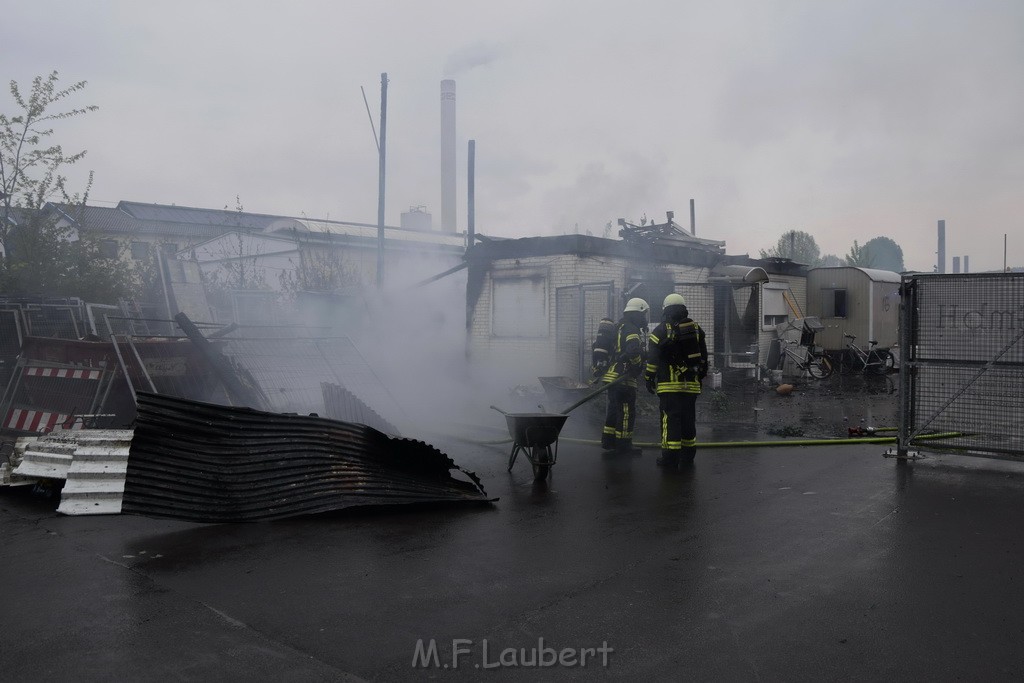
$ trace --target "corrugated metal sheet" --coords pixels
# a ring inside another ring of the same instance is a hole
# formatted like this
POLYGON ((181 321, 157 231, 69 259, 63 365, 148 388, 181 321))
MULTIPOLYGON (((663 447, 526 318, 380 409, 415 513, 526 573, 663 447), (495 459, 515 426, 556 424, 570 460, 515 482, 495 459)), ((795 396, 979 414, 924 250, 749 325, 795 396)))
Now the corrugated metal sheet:
POLYGON ((480 503, 489 501, 476 475, 457 467, 447 455, 423 442, 392 438, 367 426, 310 416, 275 414, 243 408, 227 407, 138 392, 138 416, 130 453, 122 512, 202 522, 263 521, 342 509, 353 506, 435 502, 480 503), (450 470, 462 471, 470 480, 455 479, 450 470))
POLYGON ((370 408, 357 397, 345 388, 341 386, 324 382, 321 386, 324 403, 324 413, 326 417, 336 420, 364 424, 384 433, 397 436, 399 432, 394 426, 370 408))
POLYGON ((84 430, 76 433, 74 438, 76 446, 61 494, 61 502, 57 511, 65 515, 120 514, 132 431, 130 430, 84 430))

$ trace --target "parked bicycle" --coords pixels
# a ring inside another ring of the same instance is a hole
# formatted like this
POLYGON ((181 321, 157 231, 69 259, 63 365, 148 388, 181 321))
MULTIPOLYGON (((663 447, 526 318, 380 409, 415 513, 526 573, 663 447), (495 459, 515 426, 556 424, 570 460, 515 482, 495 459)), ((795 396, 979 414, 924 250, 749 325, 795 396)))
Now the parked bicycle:
POLYGON ((894 357, 888 348, 877 347, 878 341, 869 339, 869 346, 866 350, 855 343, 856 336, 844 332, 844 337, 847 341, 846 346, 840 358, 839 368, 841 374, 848 374, 859 372, 866 374, 874 374, 885 375, 892 371, 895 365, 894 357))
POLYGON ((784 363, 786 357, 790 358, 797 368, 805 372, 813 379, 823 379, 832 375, 834 371, 833 365, 829 358, 809 346, 804 346, 794 340, 783 339, 783 354, 780 364, 780 368, 784 363))

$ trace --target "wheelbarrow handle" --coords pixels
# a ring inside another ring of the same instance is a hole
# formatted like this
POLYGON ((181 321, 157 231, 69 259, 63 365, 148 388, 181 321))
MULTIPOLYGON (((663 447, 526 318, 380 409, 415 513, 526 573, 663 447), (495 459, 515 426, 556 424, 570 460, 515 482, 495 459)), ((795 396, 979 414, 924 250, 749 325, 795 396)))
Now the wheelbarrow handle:
POLYGON ((491 404, 490 408, 495 410, 502 414, 507 416, 509 413, 491 404))
POLYGON ((623 375, 589 393, 579 400, 561 411, 561 414, 566 414, 588 401, 592 399, 601 393, 608 390, 612 386, 618 384, 629 378, 628 376, 623 375))

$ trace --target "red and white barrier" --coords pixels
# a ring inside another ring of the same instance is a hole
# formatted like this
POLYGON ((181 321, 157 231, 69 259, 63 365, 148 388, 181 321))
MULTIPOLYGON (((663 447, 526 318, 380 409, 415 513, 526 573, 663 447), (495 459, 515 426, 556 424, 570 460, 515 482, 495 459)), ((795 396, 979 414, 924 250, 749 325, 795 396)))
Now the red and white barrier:
POLYGON ((39 367, 24 367, 24 375, 30 377, 42 377, 57 378, 74 379, 97 380, 101 378, 102 371, 97 369, 81 369, 61 368, 39 367))
MULTIPOLYGON (((48 411, 16 408, 12 408, 8 413, 4 422, 4 428, 43 433, 48 433, 69 419, 69 415, 48 411)), ((81 421, 77 420, 68 428, 73 429, 82 429, 81 421)))

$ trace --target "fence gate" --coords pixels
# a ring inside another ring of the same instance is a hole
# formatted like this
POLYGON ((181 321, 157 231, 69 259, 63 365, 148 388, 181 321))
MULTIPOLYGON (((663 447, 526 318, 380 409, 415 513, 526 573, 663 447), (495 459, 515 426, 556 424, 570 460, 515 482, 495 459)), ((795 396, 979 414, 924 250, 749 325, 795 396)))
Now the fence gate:
POLYGON ((1024 459, 1024 335, 1024 274, 983 273, 975 274, 935 274, 904 276, 901 287, 900 376, 899 434, 896 455, 907 456, 909 449, 942 451, 1009 459, 1024 459), (956 433, 956 437, 928 440, 921 438, 934 433, 956 433))
POLYGON ((559 369, 568 376, 581 381, 589 380, 590 349, 601 318, 608 317, 617 321, 614 282, 602 282, 561 287, 556 289, 556 354, 559 369))

